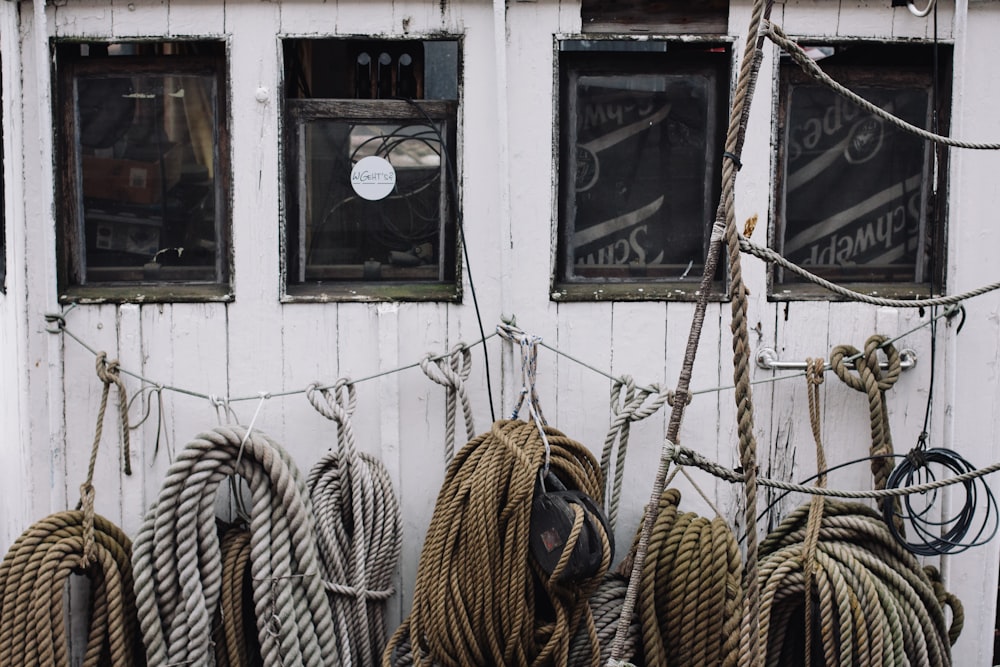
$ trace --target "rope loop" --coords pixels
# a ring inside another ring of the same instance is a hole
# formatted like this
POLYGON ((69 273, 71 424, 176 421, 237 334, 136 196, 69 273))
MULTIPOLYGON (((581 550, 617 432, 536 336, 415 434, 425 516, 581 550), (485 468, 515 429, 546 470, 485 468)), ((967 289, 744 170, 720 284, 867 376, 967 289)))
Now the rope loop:
POLYGON ((96 356, 95 365, 97 375, 104 385, 95 432, 95 440, 92 451, 87 480, 88 484, 92 482, 96 460, 96 456, 103 430, 103 421, 107 403, 110 386, 114 384, 118 390, 119 404, 119 416, 121 427, 123 455, 123 467, 126 475, 131 475, 130 432, 128 410, 128 400, 126 390, 120 375, 120 365, 117 359, 108 361, 106 352, 101 351, 96 356))
POLYGON ((470 399, 465 384, 471 374, 472 366, 471 352, 467 345, 460 342, 454 346, 449 354, 444 357, 436 357, 429 353, 419 362, 421 369, 429 379, 446 388, 446 433, 445 464, 450 464, 454 454, 455 441, 456 403, 461 401, 467 437, 470 441, 475 435, 475 430, 470 399))
POLYGON ((345 377, 337 380, 332 387, 324 387, 315 382, 309 385, 306 391, 306 396, 315 409, 328 419, 337 423, 339 451, 346 456, 348 461, 353 461, 356 457, 356 448, 352 422, 352 418, 357 404, 356 387, 349 378, 345 377))

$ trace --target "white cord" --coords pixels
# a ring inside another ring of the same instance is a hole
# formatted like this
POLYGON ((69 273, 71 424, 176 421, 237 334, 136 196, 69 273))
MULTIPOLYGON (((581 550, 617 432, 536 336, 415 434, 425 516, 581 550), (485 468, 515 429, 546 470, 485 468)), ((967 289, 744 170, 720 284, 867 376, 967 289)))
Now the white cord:
POLYGON ((907 0, 907 7, 914 16, 922 18, 927 16, 932 11, 936 4, 936 0, 928 0, 927 6, 923 9, 918 9, 912 0, 907 0))

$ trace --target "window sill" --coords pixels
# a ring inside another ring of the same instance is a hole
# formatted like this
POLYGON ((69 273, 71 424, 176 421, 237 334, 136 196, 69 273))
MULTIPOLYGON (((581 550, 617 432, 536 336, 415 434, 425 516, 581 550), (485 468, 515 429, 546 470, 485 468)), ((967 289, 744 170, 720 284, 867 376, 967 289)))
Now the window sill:
MULTIPOLYGON (((942 291, 927 284, 907 283, 846 283, 836 283, 841 287, 867 296, 901 300, 930 298, 942 295, 942 291)), ((852 301, 847 297, 841 296, 829 290, 810 283, 794 283, 782 285, 771 285, 767 300, 776 302, 799 301, 831 301, 835 302, 852 301)))
MULTIPOLYGON (((673 301, 692 302, 697 300, 699 295, 698 282, 672 282, 668 283, 597 283, 577 284, 561 283, 554 286, 550 293, 550 300, 557 302, 633 301, 673 301)), ((728 301, 729 295, 724 291, 721 283, 715 282, 712 287, 712 292, 709 296, 710 301, 728 301)))
POLYGON ((440 302, 457 303, 461 302, 461 291, 454 283, 414 284, 385 284, 358 282, 346 282, 344 283, 320 283, 302 284, 289 286, 281 299, 281 303, 295 303, 362 302, 440 302))
POLYGON ((107 303, 156 303, 179 302, 232 302, 235 298, 230 285, 204 284, 196 285, 144 284, 111 285, 105 284, 68 287, 59 297, 60 303, 98 304, 107 303))

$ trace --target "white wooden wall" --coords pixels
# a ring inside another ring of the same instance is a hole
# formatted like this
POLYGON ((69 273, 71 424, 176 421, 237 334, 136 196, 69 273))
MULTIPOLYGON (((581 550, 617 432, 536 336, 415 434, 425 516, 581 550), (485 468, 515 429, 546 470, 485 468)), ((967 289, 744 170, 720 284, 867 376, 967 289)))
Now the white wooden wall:
MULTIPOLYGON (((548 296, 553 218, 553 38, 580 32, 579 3, 545 0, 504 3, 478 1, 252 0, 60 0, 50 6, 0 1, 8 264, 7 291, 0 300, 0 551, 35 519, 74 504, 86 466, 101 389, 90 353, 70 339, 45 333, 45 313, 58 312, 48 39, 55 37, 224 37, 229 44, 232 122, 234 289, 233 303, 78 306, 67 315, 67 328, 132 371, 161 383, 221 397, 303 389, 309 382, 371 376, 480 339, 467 279, 463 304, 282 303, 279 270, 280 35, 398 35, 463 34, 462 192, 471 267, 487 334, 505 315, 558 350, 614 375, 632 374, 638 382, 675 384, 694 307, 689 303, 554 303, 548 296)), ((398 595, 390 610, 394 624, 408 610, 421 543, 443 474, 444 390, 413 368, 359 384, 355 430, 361 447, 380 456, 392 475, 403 509, 404 547, 398 595)), ((954 448, 980 466, 999 460, 1000 295, 986 295, 968 303, 968 320, 960 335, 941 322, 931 444, 954 448)), ((835 343, 861 344, 875 332, 894 336, 921 324, 919 313, 829 302, 768 303, 763 263, 748 257, 742 269, 750 294, 751 345, 776 348, 784 359, 827 356, 835 343)), ((995 108, 1000 96, 994 37, 1000 28, 998 3, 957 0, 940 4, 939 36, 955 45, 953 135, 976 140, 1000 140, 995 108)), ((1000 155, 953 151, 951 161, 947 282, 952 293, 997 280, 995 249, 1000 247, 999 190, 993 182, 1000 155)), ((885 0, 790 0, 774 5, 773 17, 790 35, 929 39, 932 25, 885 0)), ((755 387, 756 431, 763 475, 799 479, 816 472, 802 378, 755 387)), ((541 402, 551 423, 600 453, 609 418, 607 378, 543 348, 538 368, 541 402)), ((156 427, 152 419, 133 434, 133 476, 123 476, 113 448, 119 434, 109 418, 96 484, 98 510, 134 534, 169 465, 166 455, 152 456, 156 427)), ((942 561, 948 587, 966 603, 966 628, 955 650, 955 665, 989 665, 1000 545, 996 542, 942 561)), ((737 192, 737 220, 770 211, 775 55, 769 50, 755 99, 737 192)), ((298 395, 265 400, 254 425, 286 445, 304 472, 334 443, 334 427, 298 395)), ((737 434, 731 390, 700 392, 686 413, 680 442, 725 465, 735 465, 737 434)), ((867 455, 869 440, 866 399, 830 376, 823 389, 825 443, 830 464, 867 455)), ((619 531, 620 549, 626 548, 649 493, 667 420, 663 413, 633 427, 619 531)), ((930 375, 930 337, 926 327, 899 343, 916 351, 921 362, 888 393, 896 449, 909 449, 921 429, 930 375)), ((696 392, 732 384, 729 304, 710 305, 692 383, 696 392)), ((174 449, 218 422, 217 410, 206 400, 165 392, 166 436, 174 449)), ((487 341, 498 417, 508 414, 520 386, 520 372, 510 350, 496 336, 487 341)), ((737 516, 740 491, 693 470, 693 479, 727 517, 737 516)), ((490 419, 480 346, 476 348, 472 392, 478 429, 486 429, 490 419)), ((730 33, 741 51, 751 3, 735 0, 730 13, 730 33)), ((869 488, 869 468, 863 464, 831 478, 832 487, 869 488)), ((685 509, 714 512, 681 478, 685 509)), ((232 405, 240 420, 247 423, 259 408, 256 400, 232 405)), ((755 368, 754 380, 772 376, 755 368)))

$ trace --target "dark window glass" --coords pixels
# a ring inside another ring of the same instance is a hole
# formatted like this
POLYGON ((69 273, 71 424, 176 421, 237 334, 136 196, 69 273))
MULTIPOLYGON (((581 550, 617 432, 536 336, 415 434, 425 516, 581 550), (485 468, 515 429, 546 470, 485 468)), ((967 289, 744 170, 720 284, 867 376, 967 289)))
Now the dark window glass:
POLYGON ((288 141, 286 147, 287 282, 290 294, 303 296, 332 294, 350 298, 451 298, 456 296, 456 129, 458 86, 458 41, 287 40, 284 45, 288 141))
MULTIPOLYGON (((935 193, 943 187, 943 152, 936 171, 934 145, 868 112, 804 75, 792 62, 781 66, 780 132, 777 222, 778 246, 787 258, 834 282, 856 284, 867 290, 925 293, 941 282, 941 212, 935 193)), ((917 127, 945 131, 944 114, 935 115, 947 94, 947 87, 933 78, 929 48, 884 46, 880 49, 840 47, 815 48, 810 52, 824 57, 820 63, 833 77, 874 104, 917 127)), ((778 270, 775 279, 780 286, 803 286, 800 277, 778 270)))
POLYGON ((223 44, 216 43, 61 44, 58 50, 62 107, 64 111, 62 147, 67 167, 62 174, 62 241, 65 260, 64 275, 69 286, 105 286, 180 284, 222 285, 228 274, 227 156, 224 144, 223 44))
MULTIPOLYGON (((560 56, 560 237, 557 285, 572 293, 572 284, 619 283, 696 283, 703 269, 708 231, 715 207, 723 125, 721 116, 728 104, 728 48, 660 42, 573 41, 562 42, 560 56)), ((648 298, 665 293, 645 292, 648 298)))

